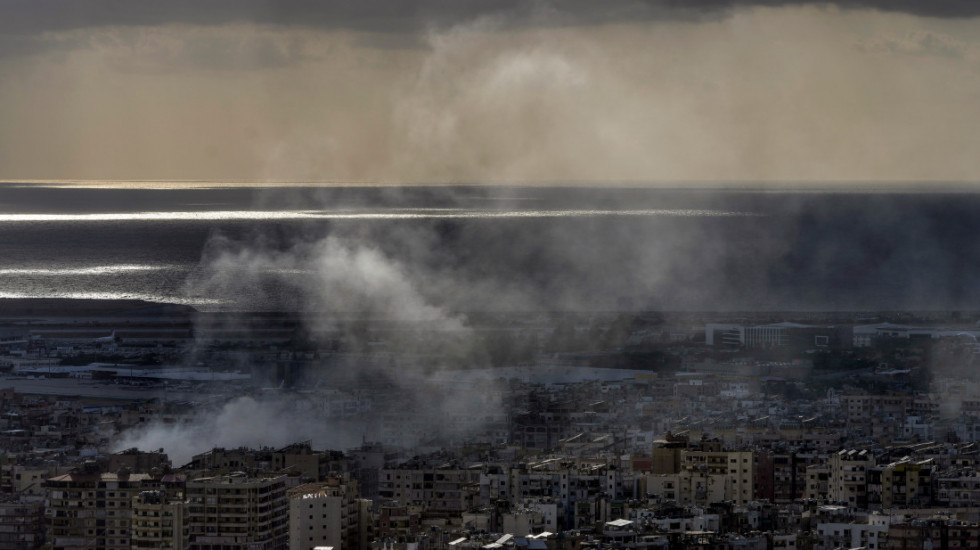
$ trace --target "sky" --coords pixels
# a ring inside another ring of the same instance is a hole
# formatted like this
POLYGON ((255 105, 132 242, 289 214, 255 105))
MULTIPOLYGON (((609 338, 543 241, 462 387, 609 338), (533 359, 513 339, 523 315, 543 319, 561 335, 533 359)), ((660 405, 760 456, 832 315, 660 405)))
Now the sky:
POLYGON ((368 0, 363 2, 290 0, 173 0, 166 2, 121 2, 117 0, 4 0, 0 5, 0 179, 219 180, 392 183, 495 183, 802 182, 977 181, 980 171, 980 4, 966 0, 812 3, 773 0, 613 1, 368 0))

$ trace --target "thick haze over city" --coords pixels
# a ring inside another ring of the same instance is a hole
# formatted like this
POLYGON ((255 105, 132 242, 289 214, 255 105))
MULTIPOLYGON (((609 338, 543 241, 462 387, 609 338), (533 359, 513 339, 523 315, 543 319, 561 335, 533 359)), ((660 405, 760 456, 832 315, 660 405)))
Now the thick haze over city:
POLYGON ((427 0, 351 2, 262 1, 144 2, 9 0, 0 9, 0 176, 7 179, 308 181, 388 183, 525 183, 974 181, 980 168, 980 108, 980 8, 971 2, 624 1, 512 2, 427 0))

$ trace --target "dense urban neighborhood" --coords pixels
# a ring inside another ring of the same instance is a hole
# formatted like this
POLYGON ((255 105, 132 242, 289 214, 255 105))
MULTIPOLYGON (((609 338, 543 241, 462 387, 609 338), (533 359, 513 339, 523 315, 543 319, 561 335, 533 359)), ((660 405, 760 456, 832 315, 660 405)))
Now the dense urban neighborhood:
POLYGON ((0 451, 0 549, 286 549, 384 550, 646 548, 830 550, 840 548, 976 548, 980 543, 980 480, 977 461, 980 436, 977 317, 965 312, 808 314, 524 314, 471 316, 464 330, 331 318, 310 335, 311 320, 285 314, 201 315, 178 308, 149 306, 118 311, 75 311, 68 317, 42 307, 4 320, 0 335, 0 451))

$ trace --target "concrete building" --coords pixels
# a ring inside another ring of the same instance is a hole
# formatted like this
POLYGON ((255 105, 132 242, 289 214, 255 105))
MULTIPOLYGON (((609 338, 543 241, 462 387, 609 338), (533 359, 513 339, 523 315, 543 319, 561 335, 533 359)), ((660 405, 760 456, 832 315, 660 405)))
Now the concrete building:
POLYGON ((936 487, 935 499, 938 504, 951 507, 958 507, 975 506, 980 500, 980 477, 974 469, 967 468, 942 474, 935 475, 936 487))
POLYGON ((712 323, 707 324, 705 330, 706 345, 710 346, 730 348, 754 348, 835 349, 852 346, 854 337, 851 326, 821 326, 787 322, 759 325, 712 323))
POLYGON ((890 525, 886 548, 890 550, 911 550, 928 549, 941 550, 959 548, 977 548, 980 544, 980 525, 940 519, 916 520, 912 522, 890 525))
POLYGON ((57 472, 50 472, 48 467, 40 466, 33 467, 15 464, 3 464, 0 468, 0 492, 10 494, 43 496, 45 492, 44 481, 57 472))
POLYGON ((687 438, 677 437, 668 432, 665 438, 654 442, 654 446, 652 454, 652 473, 657 474, 674 474, 679 472, 681 468, 681 454, 683 450, 688 444, 687 438))
POLYGON ((535 517, 540 519, 540 524, 533 525, 533 532, 538 533, 544 531, 555 533, 560 530, 562 526, 560 522, 562 509, 560 503, 552 499, 544 498, 538 499, 530 499, 522 502, 521 508, 536 514, 535 517))
POLYGON ((39 547, 45 542, 44 507, 41 500, 27 502, 23 501, 6 502, 0 503, 0 550, 32 550, 39 547))
POLYGON ((421 506, 427 517, 457 515, 469 508, 472 502, 478 499, 480 491, 481 470, 477 469, 428 468, 424 469, 398 469, 382 469, 378 475, 379 498, 386 500, 395 500, 401 503, 421 506))
POLYGON ((931 476, 932 466, 931 461, 917 461, 904 460, 889 464, 881 472, 881 504, 884 508, 918 506, 923 506, 931 504, 932 498, 932 487, 931 476))
POLYGON ((829 499, 829 491, 830 469, 828 465, 824 464, 815 464, 807 467, 806 472, 806 487, 805 498, 814 499, 822 501, 829 499))
POLYGON ((305 480, 321 481, 327 479, 332 474, 339 473, 345 469, 344 456, 340 451, 317 451, 313 449, 311 441, 304 441, 278 449, 272 453, 272 471, 288 471, 292 473, 298 473, 305 480))
POLYGON ((831 501, 840 503, 852 508, 865 508, 867 504, 867 470, 875 465, 874 457, 866 450, 843 450, 830 455, 828 462, 830 470, 828 482, 828 497, 831 501))
POLYGON ((507 512, 503 513, 501 517, 502 531, 519 537, 523 537, 545 531, 544 524, 544 517, 538 511, 525 508, 518 508, 507 512))
POLYGON ((379 516, 377 524, 377 538, 381 540, 404 541, 411 540, 423 530, 421 522, 421 511, 419 506, 405 506, 392 503, 383 505, 379 509, 379 516))
POLYGON ((133 498, 131 546, 133 550, 147 549, 184 550, 190 547, 186 519, 186 507, 183 498, 183 491, 171 491, 156 490, 140 492, 133 498))
POLYGON ((155 469, 169 469, 171 466, 171 462, 166 454, 160 451, 143 452, 136 448, 130 448, 110 455, 106 470, 111 471, 118 471, 125 468, 133 472, 150 472, 155 469))
POLYGON ((330 478, 326 482, 306 484, 287 491, 289 502, 289 550, 309 550, 321 546, 329 546, 337 550, 354 550, 360 547, 360 536, 359 505, 356 482, 341 478, 330 478))
POLYGON ((681 454, 681 471, 675 474, 651 474, 645 477, 647 493, 666 501, 673 501, 682 506, 697 505, 705 505, 715 502, 731 501, 740 504, 747 504, 756 498, 755 483, 757 469, 753 451, 721 451, 719 446, 710 450, 683 450, 681 454))
POLYGON ((880 550, 886 548, 890 529, 892 525, 903 521, 902 516, 892 516, 877 514, 871 514, 866 522, 835 522, 821 523, 817 525, 815 538, 813 546, 814 550, 833 550, 839 548, 865 548, 869 550, 880 550))
POLYGON ((54 550, 79 550, 86 549, 129 550, 131 545, 132 503, 135 496, 141 491, 152 486, 154 481, 149 474, 143 474, 82 472, 53 477, 46 482, 49 502, 48 513, 51 523, 48 539, 54 550))
POLYGON ((757 498, 767 500, 771 502, 785 504, 803 498, 806 492, 807 478, 807 467, 816 461, 816 455, 803 453, 789 452, 778 453, 766 452, 761 452, 756 455, 757 468, 756 489, 757 498))
POLYGON ((191 550, 283 550, 287 549, 288 526, 285 476, 262 478, 250 478, 241 473, 187 481, 186 487, 187 506, 188 510, 187 521, 191 550))
POLYGON ((722 488, 723 500, 744 504, 749 502, 755 498, 755 478, 756 470, 755 457, 753 451, 721 451, 720 442, 714 446, 702 445, 703 450, 685 450, 682 454, 682 471, 690 474, 689 488, 693 493, 693 503, 706 503, 713 502, 700 499, 701 491, 705 491, 706 498, 709 484, 722 488), (698 488, 702 483, 706 483, 702 490, 698 488))

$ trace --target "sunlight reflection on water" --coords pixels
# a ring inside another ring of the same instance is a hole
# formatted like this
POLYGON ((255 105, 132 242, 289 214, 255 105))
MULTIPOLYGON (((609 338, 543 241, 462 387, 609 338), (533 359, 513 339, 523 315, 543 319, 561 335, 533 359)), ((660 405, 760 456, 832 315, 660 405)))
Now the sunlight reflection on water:
POLYGON ((244 210, 199 212, 189 211, 69 214, 0 214, 0 223, 33 222, 138 221, 227 221, 268 220, 388 220, 541 218, 626 217, 741 217, 758 215, 748 212, 702 209, 653 209, 619 210, 576 209, 564 210, 505 210, 423 209, 411 209, 392 211, 337 211, 315 210, 273 211, 256 211, 244 210))
POLYGON ((158 303, 170 303, 193 306, 217 306, 229 303, 229 302, 215 299, 199 297, 189 297, 171 294, 162 295, 132 292, 118 292, 112 291, 98 292, 76 291, 62 291, 53 289, 42 294, 38 293, 12 292, 0 290, 0 299, 33 299, 37 298, 58 299, 105 300, 139 300, 158 303))
POLYGON ((90 275, 94 276, 121 273, 160 271, 177 268, 180 266, 168 265, 103 265, 101 266, 61 268, 0 268, 0 276, 15 276, 19 275, 36 276, 65 276, 72 275, 81 276, 90 275))

